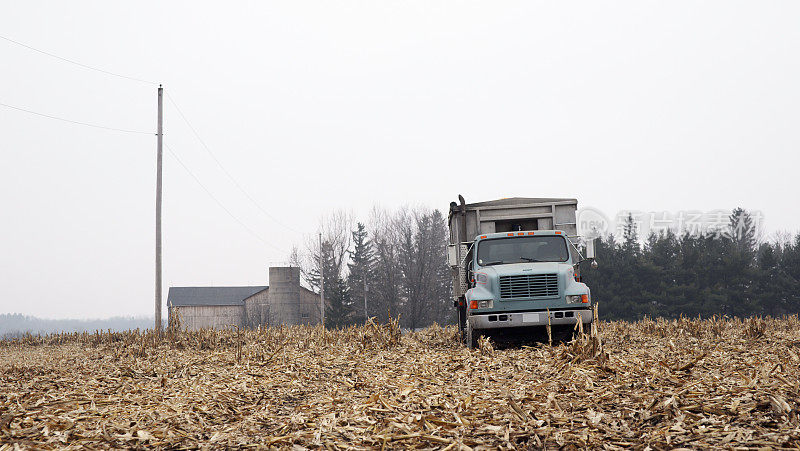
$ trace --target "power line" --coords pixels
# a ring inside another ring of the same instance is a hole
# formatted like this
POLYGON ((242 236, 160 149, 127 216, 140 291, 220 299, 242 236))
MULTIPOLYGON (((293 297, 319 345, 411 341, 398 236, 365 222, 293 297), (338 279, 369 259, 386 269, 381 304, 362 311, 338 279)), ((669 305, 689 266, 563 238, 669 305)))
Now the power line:
POLYGON ((233 183, 248 199, 255 206, 266 216, 282 227, 295 233, 301 234, 301 232, 291 227, 284 224, 272 215, 264 208, 251 196, 222 164, 189 121, 180 108, 169 93, 165 92, 167 97, 176 109, 181 117, 207 152, 220 168, 233 183))
POLYGON ((253 236, 264 244, 282 252, 283 250, 265 240, 230 211, 200 180, 183 162, 171 148, 165 143, 164 146, 170 154, 186 171, 209 196, 213 200, 232 218, 237 222, 253 236))
POLYGON ((143 134, 152 135, 155 133, 145 131, 125 129, 110 127, 68 119, 47 114, 11 105, 0 102, 0 105, 8 108, 44 117, 69 123, 81 125, 96 128, 114 131, 137 134, 143 134))
POLYGON ((15 40, 0 35, 0 39, 2 39, 28 49, 51 57, 56 59, 76 65, 83 68, 114 76, 121 78, 139 82, 148 84, 157 85, 158 83, 146 80, 128 76, 91 66, 66 58, 41 50, 15 40))

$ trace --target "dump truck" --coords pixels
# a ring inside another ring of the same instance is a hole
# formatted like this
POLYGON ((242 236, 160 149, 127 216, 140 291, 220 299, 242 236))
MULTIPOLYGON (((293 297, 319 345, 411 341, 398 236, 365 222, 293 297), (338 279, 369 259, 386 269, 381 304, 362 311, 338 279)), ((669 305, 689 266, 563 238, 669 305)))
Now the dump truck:
POLYGON ((458 202, 451 202, 448 217, 450 237, 448 258, 453 278, 453 304, 458 310, 459 328, 463 342, 471 348, 476 347, 480 336, 491 336, 496 339, 523 339, 541 334, 548 327, 559 336, 569 335, 580 321, 587 330, 593 319, 591 290, 580 278, 581 262, 587 261, 593 268, 597 265, 594 259, 594 240, 578 238, 576 223, 577 200, 568 198, 510 198, 467 204, 460 194, 458 202), (578 249, 585 248, 585 257, 578 249))

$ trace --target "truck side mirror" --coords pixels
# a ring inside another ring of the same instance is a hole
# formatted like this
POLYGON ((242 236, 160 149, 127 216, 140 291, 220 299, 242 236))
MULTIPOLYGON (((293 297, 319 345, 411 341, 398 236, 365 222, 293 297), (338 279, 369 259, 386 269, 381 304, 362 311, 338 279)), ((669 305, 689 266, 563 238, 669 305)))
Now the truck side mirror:
POLYGON ((595 239, 590 239, 586 241, 586 258, 592 260, 595 258, 595 239))
POLYGON ((448 252, 448 260, 449 266, 454 268, 459 266, 457 254, 457 248, 455 244, 449 244, 447 248, 448 252))
POLYGON ((586 240, 586 258, 592 262, 590 264, 592 269, 595 269, 599 266, 595 258, 595 239, 593 238, 586 240))

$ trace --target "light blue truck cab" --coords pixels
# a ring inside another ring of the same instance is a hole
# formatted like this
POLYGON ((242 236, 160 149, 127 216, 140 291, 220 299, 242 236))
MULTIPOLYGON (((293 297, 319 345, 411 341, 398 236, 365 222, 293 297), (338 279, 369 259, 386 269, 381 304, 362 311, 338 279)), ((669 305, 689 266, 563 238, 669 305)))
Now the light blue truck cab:
POLYGON ((563 230, 537 230, 487 234, 476 237, 472 254, 472 287, 465 292, 467 311, 467 339, 471 345, 481 332, 494 329, 554 325, 575 325, 577 321, 582 321, 587 329, 592 320, 590 288, 579 280, 575 270, 581 258, 563 230))
POLYGON ((481 335, 525 337, 540 334, 549 323, 553 329, 570 332, 579 321, 587 331, 593 319, 591 291, 588 286, 580 281, 580 262, 589 259, 594 267, 593 240, 585 241, 587 258, 582 257, 576 244, 582 242, 576 233, 576 218, 577 203, 576 199, 548 198, 511 198, 468 204, 459 196, 460 204, 451 202, 449 219, 450 231, 449 259, 453 274, 454 306, 458 308, 459 325, 462 341, 473 348, 481 335))

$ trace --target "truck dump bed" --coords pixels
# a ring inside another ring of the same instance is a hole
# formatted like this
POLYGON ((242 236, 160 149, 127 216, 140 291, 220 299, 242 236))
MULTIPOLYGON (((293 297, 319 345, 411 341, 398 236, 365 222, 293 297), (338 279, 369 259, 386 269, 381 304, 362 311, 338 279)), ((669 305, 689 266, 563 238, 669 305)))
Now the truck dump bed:
POLYGON ((466 264, 469 257, 470 245, 478 235, 501 232, 547 230, 561 230, 571 237, 577 235, 576 220, 577 200, 570 198, 531 198, 515 197, 468 204, 459 195, 459 203, 452 201, 448 218, 450 235, 449 239, 452 246, 453 260, 460 262, 453 267, 453 294, 455 302, 467 291, 469 283, 469 271, 466 264))
POLYGON ((482 234, 520 230, 561 230, 573 237, 577 232, 575 220, 577 207, 577 200, 568 198, 526 198, 516 197, 469 204, 452 202, 449 216, 450 244, 471 243, 477 236, 482 234))

